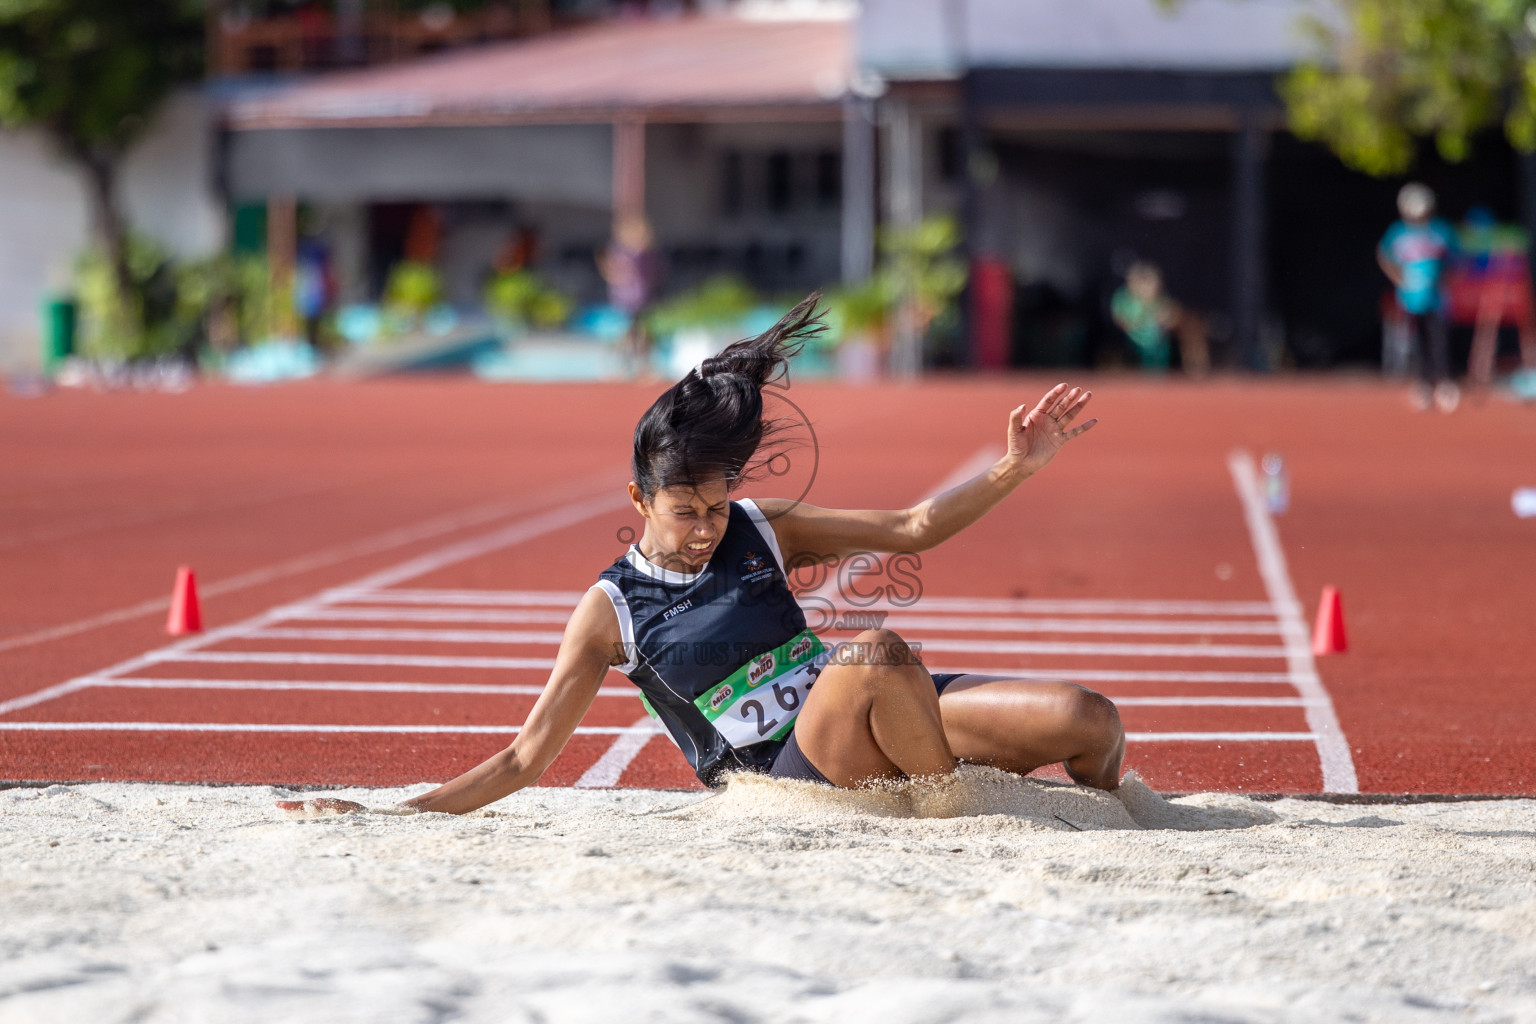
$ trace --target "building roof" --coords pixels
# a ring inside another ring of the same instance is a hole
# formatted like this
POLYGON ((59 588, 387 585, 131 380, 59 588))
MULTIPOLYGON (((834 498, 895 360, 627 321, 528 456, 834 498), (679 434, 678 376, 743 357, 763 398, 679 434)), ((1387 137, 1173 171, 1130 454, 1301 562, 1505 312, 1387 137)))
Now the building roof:
POLYGON ((971 0, 960 6, 945 0, 864 0, 858 24, 858 58, 864 67, 891 78, 947 77, 967 67, 1114 69, 1201 71, 1276 71, 1290 66, 1307 53, 1307 37, 1298 24, 1303 15, 1330 18, 1330 7, 1315 0, 1189 0, 1162 6, 1151 0, 1073 0, 1069 3, 1013 0, 971 0))
POLYGON ((232 100, 227 108, 229 123, 238 129, 405 125, 467 125, 602 121, 633 114, 656 120, 691 120, 835 116, 853 74, 851 24, 845 20, 763 20, 725 14, 658 20, 615 21, 523 41, 492 45, 379 68, 330 74, 271 92, 232 100))

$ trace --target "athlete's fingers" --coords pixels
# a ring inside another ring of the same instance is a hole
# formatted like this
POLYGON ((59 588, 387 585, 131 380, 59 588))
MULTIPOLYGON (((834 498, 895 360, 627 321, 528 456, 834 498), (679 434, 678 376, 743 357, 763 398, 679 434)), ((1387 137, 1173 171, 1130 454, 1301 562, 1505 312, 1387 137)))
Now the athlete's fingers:
POLYGON ((278 809, 292 813, 299 813, 310 816, 343 814, 367 809, 362 804, 337 798, 321 797, 298 801, 278 801, 274 803, 278 809))
POLYGON ((1061 395, 1053 405, 1050 411, 1051 418, 1059 418, 1081 394, 1081 388, 1074 387, 1061 395))
POLYGON ((1070 440, 1084 433, 1094 426, 1099 422, 1097 418, 1089 420, 1078 426, 1066 432, 1065 439, 1070 440))
POLYGON ((1069 386, 1064 382, 1053 387, 1036 405, 1034 411, 1047 414, 1062 394, 1069 386))
POLYGON ((1048 415, 1055 412, 1069 392, 1069 385, 1064 382, 1054 387, 1045 397, 1040 404, 1048 415))
POLYGON ((1085 391, 1062 415, 1058 421, 1064 427, 1071 423, 1087 404, 1092 395, 1091 391, 1085 391))

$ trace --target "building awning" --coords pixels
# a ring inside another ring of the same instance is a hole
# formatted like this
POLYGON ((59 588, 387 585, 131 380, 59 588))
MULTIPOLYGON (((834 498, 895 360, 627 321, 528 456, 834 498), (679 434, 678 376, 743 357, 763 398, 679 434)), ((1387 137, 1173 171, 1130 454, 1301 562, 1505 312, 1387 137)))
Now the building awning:
POLYGON ((1305 0, 1184 0, 1174 5, 1144 0, 1080 0, 1052 3, 1015 0, 975 0, 960 6, 944 0, 885 0, 865 4, 858 24, 860 65, 893 81, 956 77, 966 68, 1075 69, 1084 71, 1151 70, 1186 72, 1280 72, 1312 53, 1312 37, 1301 24, 1302 17, 1318 17, 1333 25, 1338 19, 1334 7, 1305 0))
POLYGON ((229 126, 237 130, 415 126, 452 126, 592 123, 637 116, 651 121, 814 120, 837 117, 854 72, 851 24, 844 20, 786 21, 719 15, 657 20, 622 20, 518 42, 493 45, 381 68, 333 74, 272 92, 233 100, 226 109, 229 126))

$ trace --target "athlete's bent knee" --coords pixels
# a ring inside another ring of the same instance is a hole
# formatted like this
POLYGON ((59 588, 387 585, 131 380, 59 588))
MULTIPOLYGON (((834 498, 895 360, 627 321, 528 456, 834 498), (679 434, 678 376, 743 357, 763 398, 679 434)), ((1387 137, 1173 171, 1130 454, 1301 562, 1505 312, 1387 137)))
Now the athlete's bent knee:
POLYGON ((1124 734, 1118 710, 1112 701, 1097 692, 1067 682, 1057 694, 1057 711, 1073 731, 1106 743, 1114 743, 1124 734))

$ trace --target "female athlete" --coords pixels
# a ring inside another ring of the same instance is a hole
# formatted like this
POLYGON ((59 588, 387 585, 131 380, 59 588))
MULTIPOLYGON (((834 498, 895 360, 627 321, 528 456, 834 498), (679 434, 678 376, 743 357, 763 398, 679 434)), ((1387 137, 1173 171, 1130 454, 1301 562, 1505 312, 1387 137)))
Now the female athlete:
MULTIPOLYGON (((1073 683, 971 674, 932 676, 896 632, 874 628, 830 650, 815 636, 788 586, 786 571, 811 564, 834 563, 856 552, 904 552, 930 549, 974 523, 1097 421, 1072 426, 1091 395, 1060 383, 1031 410, 1022 405, 1009 413, 1006 456, 970 481, 900 512, 834 510, 784 500, 732 501, 729 494, 774 443, 782 424, 764 418, 762 388, 781 374, 802 341, 822 329, 813 295, 763 335, 732 345, 675 384, 644 413, 635 431, 629 495, 645 526, 641 537, 585 592, 567 626, 549 681, 512 744, 480 765, 404 806, 424 811, 467 813, 535 782, 558 755, 588 710, 610 668, 626 673, 704 783, 717 786, 730 771, 752 771, 846 787, 953 772, 960 760, 1022 773, 1059 761, 1077 782, 1109 791, 1117 787, 1125 737, 1112 702, 1073 683)), ((347 811, 362 805, 325 798, 278 805, 291 810, 347 811)))

